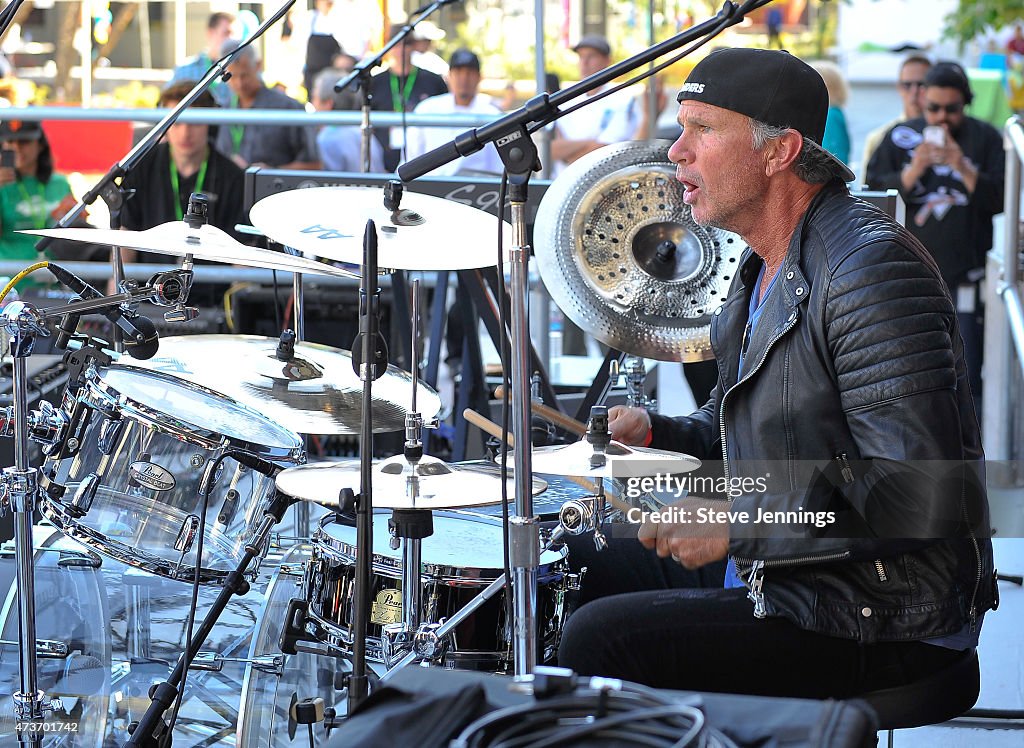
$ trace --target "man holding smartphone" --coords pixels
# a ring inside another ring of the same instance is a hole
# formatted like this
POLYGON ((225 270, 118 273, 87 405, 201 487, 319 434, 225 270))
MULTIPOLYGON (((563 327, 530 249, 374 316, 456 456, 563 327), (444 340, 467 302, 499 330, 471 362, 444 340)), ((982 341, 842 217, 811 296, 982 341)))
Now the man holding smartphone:
POLYGON ((974 98, 966 75, 958 63, 944 62, 934 65, 925 76, 923 115, 893 126, 871 158, 865 179, 871 189, 897 188, 908 206, 908 227, 933 255, 956 303, 974 397, 981 398, 982 316, 977 287, 984 274, 985 255, 993 244, 993 217, 1003 211, 1005 159, 1000 132, 987 123, 969 116, 963 110, 974 98))

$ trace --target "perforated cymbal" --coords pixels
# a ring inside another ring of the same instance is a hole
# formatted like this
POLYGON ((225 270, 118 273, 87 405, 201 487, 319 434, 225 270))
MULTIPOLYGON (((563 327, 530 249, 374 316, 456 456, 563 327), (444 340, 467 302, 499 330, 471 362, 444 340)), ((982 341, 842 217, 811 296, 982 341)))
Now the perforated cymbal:
MULTIPOLYGON (((132 365, 167 373, 229 396, 254 408, 276 422, 297 433, 318 434, 359 434, 362 422, 362 383, 353 370, 351 353, 320 344, 302 342, 296 343, 293 357, 285 362, 277 358, 278 339, 245 335, 188 335, 160 338, 157 355, 147 360, 132 360, 132 365)), ((372 382, 374 432, 402 431, 406 415, 412 407, 412 375, 396 367, 389 366, 384 376, 372 382)), ((440 396, 426 384, 418 382, 416 408, 427 419, 434 419, 441 409, 440 396)))
MULTIPOLYGON (((402 198, 399 213, 395 215, 383 206, 383 189, 367 187, 317 187, 285 191, 265 197, 251 207, 250 216, 251 223, 271 239, 311 255, 358 265, 363 263, 363 238, 367 221, 374 220, 378 237, 378 267, 405 270, 453 270, 489 267, 497 264, 497 243, 498 219, 490 214, 459 202, 406 191, 402 198)), ((502 220, 506 261, 511 245, 511 226, 502 220)))
POLYGON ((682 198, 683 187, 674 177, 675 168, 666 157, 670 141, 633 142, 608 145, 575 161, 550 185, 541 202, 534 229, 534 246, 542 279, 556 304, 580 329, 619 351, 656 360, 692 362, 712 358, 709 336, 711 315, 724 300, 746 245, 736 234, 696 224, 682 198))
POLYGON ((103 244, 179 257, 189 253, 197 259, 298 273, 329 275, 344 277, 358 277, 349 271, 305 258, 259 248, 243 245, 218 228, 208 224, 192 230, 184 221, 172 221, 141 231, 77 228, 27 230, 22 233, 93 244, 103 244))

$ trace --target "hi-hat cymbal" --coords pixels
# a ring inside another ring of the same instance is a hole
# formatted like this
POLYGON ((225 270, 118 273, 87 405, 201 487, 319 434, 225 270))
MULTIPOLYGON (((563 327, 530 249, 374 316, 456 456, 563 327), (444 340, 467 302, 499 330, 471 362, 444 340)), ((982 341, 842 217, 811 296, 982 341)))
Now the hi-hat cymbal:
POLYGON ((350 271, 305 258, 243 245, 221 230, 208 224, 192 230, 184 221, 172 221, 141 231, 77 228, 27 230, 22 233, 93 244, 105 244, 178 257, 189 254, 198 259, 299 273, 330 275, 344 277, 359 277, 350 271))
MULTIPOLYGON (((262 233, 280 243, 312 255, 358 265, 363 261, 363 237, 367 220, 374 219, 378 236, 378 267, 402 270, 452 270, 488 267, 497 265, 496 238, 496 217, 464 204, 427 195, 405 192, 397 216, 383 206, 383 190, 369 187, 318 187, 285 191, 265 197, 252 206, 249 219, 262 233)), ((502 220, 506 261, 511 244, 511 226, 502 220)))
MULTIPOLYGON (((498 503, 502 500, 502 482, 492 469, 475 465, 448 464, 434 457, 424 456, 414 471, 403 455, 375 462, 372 472, 372 503, 374 508, 436 510, 475 507, 498 503), (415 475, 418 495, 414 496, 410 484, 415 475)), ((358 459, 344 462, 317 463, 299 466, 282 471, 276 478, 277 489, 289 496, 330 508, 337 508, 339 491, 347 487, 358 493, 360 487, 360 465, 358 459)), ((533 495, 541 494, 547 485, 542 479, 533 478, 533 495)), ((510 478, 507 482, 507 494, 514 497, 514 481, 510 478)))
POLYGON ((613 441, 607 446, 605 465, 591 468, 591 457, 594 452, 593 445, 583 440, 570 444, 535 448, 532 452, 531 467, 534 472, 554 475, 599 478, 634 478, 681 474, 694 470, 702 464, 697 458, 679 453, 647 448, 632 447, 613 441))
MULTIPOLYGON (((254 408, 276 422, 297 433, 316 434, 359 434, 362 422, 362 382, 353 370, 351 353, 316 343, 297 342, 291 360, 282 361, 275 356, 279 343, 277 339, 257 336, 205 335, 161 337, 157 354, 148 360, 131 360, 133 366, 164 372, 229 396, 254 408)), ((402 431, 406 414, 412 409, 412 375, 396 367, 389 366, 384 376, 372 383, 374 432, 402 431)), ((433 419, 441 409, 440 396, 421 381, 417 389, 417 410, 427 419, 433 419)))

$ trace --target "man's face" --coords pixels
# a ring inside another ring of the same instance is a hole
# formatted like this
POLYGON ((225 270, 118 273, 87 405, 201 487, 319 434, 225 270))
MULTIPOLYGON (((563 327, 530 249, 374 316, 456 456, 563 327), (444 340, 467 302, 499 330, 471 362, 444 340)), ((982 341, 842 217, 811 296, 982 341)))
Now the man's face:
POLYGON ((958 132, 964 121, 964 111, 965 102, 963 93, 958 89, 950 87, 929 86, 925 91, 924 98, 924 115, 926 122, 930 125, 945 125, 949 132, 953 134, 958 132))
POLYGON ((922 115, 922 107, 924 96, 924 79, 929 69, 928 65, 918 62, 911 62, 904 65, 901 69, 898 84, 899 93, 902 99, 904 112, 909 118, 914 118, 922 115))
POLYGON ((230 38, 231 32, 231 22, 223 18, 214 28, 207 29, 207 50, 220 50, 224 43, 230 38))
POLYGON ((228 83, 232 91, 240 97, 252 97, 258 92, 262 84, 260 76, 258 63, 247 57, 241 57, 226 68, 231 74, 228 83))
POLYGON ((758 202, 767 185, 765 153, 753 150, 751 123, 746 116, 704 103, 685 101, 680 105, 677 120, 684 130, 668 151, 669 160, 677 165, 676 178, 685 187, 684 202, 690 206, 694 220, 700 225, 718 227, 744 235, 751 221, 763 221, 758 202))
MULTIPOLYGON (((170 127, 165 136, 172 151, 179 156, 188 157, 201 155, 207 148, 209 129, 207 124, 185 123, 179 121, 170 127)), ((170 100, 161 103, 162 107, 172 108, 178 105, 178 101, 170 100)))
POLYGON ((592 48, 586 47, 582 47, 577 52, 579 59, 579 66, 581 77, 585 78, 604 69, 610 65, 610 57, 592 48))
POLYGON ((480 72, 471 67, 456 67, 449 70, 449 87, 456 101, 463 105, 467 105, 476 95, 481 79, 480 72))

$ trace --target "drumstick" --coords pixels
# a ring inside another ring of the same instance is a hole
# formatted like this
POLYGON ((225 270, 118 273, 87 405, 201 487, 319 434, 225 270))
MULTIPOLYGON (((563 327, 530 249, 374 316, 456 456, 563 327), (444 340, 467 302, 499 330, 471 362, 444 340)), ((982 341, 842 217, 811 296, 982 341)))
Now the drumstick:
MULTIPOLYGON (((581 436, 585 436, 587 429, 586 425, 566 415, 555 409, 541 403, 533 401, 531 404, 531 408, 535 414, 548 421, 562 428, 568 432, 581 436)), ((504 390, 503 386, 499 385, 495 391, 495 397, 500 400, 503 396, 504 390)))
MULTIPOLYGON (((501 440, 502 429, 499 425, 488 419, 472 409, 466 408, 462 413, 468 422, 476 426, 486 433, 501 440)), ((572 476, 564 476, 581 487, 596 496, 599 492, 598 486, 585 478, 572 476)), ((605 498, 612 506, 621 511, 626 512, 633 507, 611 494, 605 492, 605 498)), ((514 436, 508 432, 507 441, 510 448, 514 448, 514 436)))

